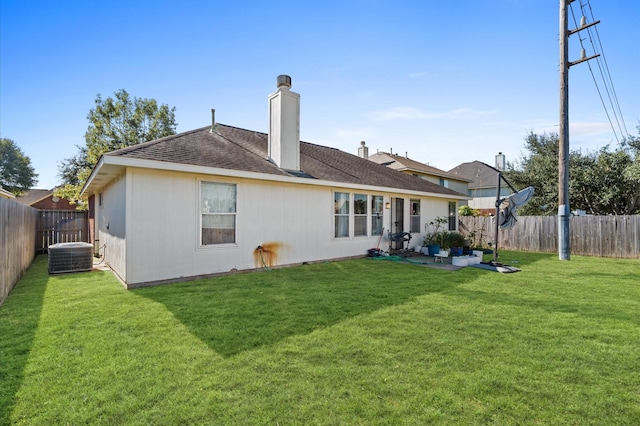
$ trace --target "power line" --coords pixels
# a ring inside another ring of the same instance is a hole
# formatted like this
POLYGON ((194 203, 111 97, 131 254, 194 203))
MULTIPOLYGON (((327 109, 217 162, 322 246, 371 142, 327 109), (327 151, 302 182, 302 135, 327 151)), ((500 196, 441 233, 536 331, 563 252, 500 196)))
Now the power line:
MULTIPOLYGON (((628 135, 615 90, 604 54, 597 29, 595 30, 600 47, 599 50, 593 42, 593 36, 590 28, 586 28, 593 51, 599 55, 603 56, 606 72, 604 71, 599 59, 597 59, 598 66, 603 82, 607 97, 612 108, 612 113, 615 118, 621 136, 628 135), (619 124, 622 119, 622 126, 619 124), (613 93, 613 100, 611 93, 613 93)), ((606 104, 601 90, 593 70, 590 64, 588 64, 591 75, 599 97, 612 130, 617 141, 620 143, 617 132, 606 104)), ((569 6, 576 28, 579 27, 573 8, 569 2, 569 6)), ((582 52, 585 51, 584 43, 585 38, 579 37, 582 52)), ((581 11, 583 11, 585 6, 583 5, 582 0, 580 0, 581 11)), ((594 20, 590 4, 589 5, 591 12, 591 20, 594 20)), ((584 23, 581 19, 580 28, 584 23)))
MULTIPOLYGON (((613 82, 604 51, 598 31, 597 26, 592 29, 594 29, 597 41, 600 48, 600 52, 606 69, 606 74, 610 83, 611 88, 615 102, 615 108, 617 107, 618 112, 624 129, 624 135, 628 137, 629 135, 620 106, 613 82)), ((589 0, 587 0, 587 4, 589 8, 589 12, 591 13, 591 19, 594 20, 592 8, 589 0)), ((591 28, 589 28, 588 31, 592 45, 593 45, 592 37, 591 32, 591 28)), ((581 5, 581 9, 584 10, 582 3, 581 5)), ((598 64, 600 64, 600 60, 598 58, 598 64)), ((622 127, 620 130, 622 131, 622 127)))

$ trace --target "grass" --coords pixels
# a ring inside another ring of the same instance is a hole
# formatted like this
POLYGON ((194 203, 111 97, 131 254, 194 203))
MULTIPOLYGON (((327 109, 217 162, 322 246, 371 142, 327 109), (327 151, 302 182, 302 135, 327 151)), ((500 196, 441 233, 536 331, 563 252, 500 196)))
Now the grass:
POLYGON ((347 424, 351 425, 426 424, 513 424, 640 425, 640 292, 638 261, 573 256, 571 262, 558 262, 556 255, 503 252, 501 259, 524 270, 518 274, 500 274, 467 267, 455 272, 371 259, 318 264, 126 291, 108 271, 48 276, 46 256, 39 256, 0 309, 0 424, 240 424, 244 425, 347 424))

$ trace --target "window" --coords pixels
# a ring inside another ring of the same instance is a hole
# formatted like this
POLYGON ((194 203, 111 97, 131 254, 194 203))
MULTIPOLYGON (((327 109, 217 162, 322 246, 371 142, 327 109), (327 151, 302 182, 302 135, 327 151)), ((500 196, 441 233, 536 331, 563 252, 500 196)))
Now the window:
POLYGON ((449 202, 449 217, 448 230, 451 231, 455 231, 457 228, 457 203, 455 202, 449 202))
POLYGON ((368 198, 366 194, 354 194, 354 236, 367 236, 367 198, 368 198))
POLYGON ((201 182, 200 191, 201 241, 201 246, 209 245, 235 243, 236 239, 235 231, 236 227, 236 185, 210 182, 201 182))
POLYGON ((371 219, 371 235, 382 235, 383 215, 383 211, 384 205, 382 196, 372 196, 371 201, 371 210, 372 214, 371 219))
POLYGON ((100 192, 98 197, 99 201, 98 205, 101 206, 103 206, 103 194, 104 193, 100 192))
POLYGON ((410 233, 417 233, 421 232, 420 227, 420 199, 410 199, 410 233))
POLYGON ((440 186, 444 187, 449 188, 449 183, 448 179, 442 178, 440 178, 440 186))
POLYGON ((349 193, 334 192, 334 216, 335 224, 334 235, 336 238, 349 237, 349 193))

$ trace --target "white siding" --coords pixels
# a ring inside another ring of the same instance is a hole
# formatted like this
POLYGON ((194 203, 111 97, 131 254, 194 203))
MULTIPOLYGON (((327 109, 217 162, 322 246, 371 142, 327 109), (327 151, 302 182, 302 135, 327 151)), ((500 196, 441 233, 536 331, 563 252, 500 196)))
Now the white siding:
POLYGON ((126 180, 124 175, 116 179, 104 188, 102 192, 102 205, 100 205, 100 196, 96 195, 96 215, 99 251, 103 255, 105 261, 123 281, 127 281, 126 264, 126 196, 126 180))
MULTIPOLYGON (((127 262, 126 283, 133 284, 166 280, 240 270, 260 268, 254 257, 254 250, 259 246, 275 243, 279 244, 277 265, 284 265, 362 255, 370 248, 376 246, 379 236, 333 238, 333 191, 364 193, 343 188, 317 187, 210 176, 150 171, 143 169, 129 169, 126 176, 129 180, 127 198, 127 262), (237 184, 237 211, 236 244, 199 247, 199 188, 201 180, 237 184)), ((447 200, 423 199, 421 222, 426 223, 435 217, 447 214, 447 200)), ((390 226, 390 210, 384 209, 385 234, 379 247, 386 249, 388 245, 386 234, 390 226)), ((398 194, 370 193, 368 195, 383 195, 385 203, 398 194)), ((416 236, 412 246, 421 241, 423 236, 416 236)), ((406 196, 405 206, 409 205, 409 199, 416 196, 406 196)), ((405 224, 409 224, 407 207, 405 224)))

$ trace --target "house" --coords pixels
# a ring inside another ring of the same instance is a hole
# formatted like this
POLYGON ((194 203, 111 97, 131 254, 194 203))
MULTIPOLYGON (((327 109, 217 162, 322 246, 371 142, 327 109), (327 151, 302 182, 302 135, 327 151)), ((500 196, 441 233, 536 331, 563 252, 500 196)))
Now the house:
POLYGON ((5 198, 14 199, 15 197, 16 196, 12 193, 6 190, 0 186, 0 198, 5 198))
MULTIPOLYGON (((368 151, 365 142, 361 142, 361 146, 358 151, 358 155, 371 161, 401 172, 406 173, 451 189, 464 194, 468 194, 468 186, 471 180, 458 176, 409 158, 407 155, 403 156, 394 153, 378 152, 372 155, 368 155, 368 151)), ((449 220, 449 230, 455 230, 457 226, 457 206, 452 204, 448 214, 449 220)), ((461 202, 466 204, 466 200, 461 202)))
MULTIPOLYGON (((496 157, 496 166, 494 167, 479 161, 466 162, 459 165, 448 171, 448 173, 463 178, 471 180, 468 187, 468 195, 472 198, 468 202, 469 206, 480 211, 481 214, 495 214, 495 208, 498 180, 498 173, 504 169, 504 155, 500 152, 496 157)), ((507 185, 502 184, 500 192, 501 197, 505 197, 513 193, 507 185)))
POLYGON ((67 199, 62 199, 54 195, 54 190, 40 189, 31 189, 14 200, 20 203, 41 210, 75 210, 77 206, 70 204, 67 199))
MULTIPOLYGON (((468 198, 459 192, 388 168, 337 149, 299 141, 300 95, 290 90, 291 78, 279 75, 277 91, 268 96, 269 134, 216 123, 212 109, 212 125, 103 154, 95 166, 82 191, 95 215, 94 229, 96 244, 105 261, 128 288, 240 271, 362 256, 381 241, 381 249, 388 243, 388 230, 410 232, 419 237, 426 223, 435 217, 448 214, 450 204, 468 198)), ((412 238, 412 246, 420 242, 422 238, 412 238)))
POLYGON ((37 253, 49 251, 49 246, 57 243, 74 242, 88 242, 90 237, 88 231, 89 220, 87 212, 77 210, 76 205, 72 204, 67 200, 54 195, 54 190, 40 189, 31 189, 22 195, 15 198, 15 201, 38 210, 38 220, 36 234, 36 249, 37 253))

